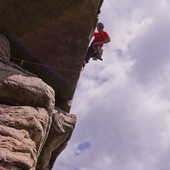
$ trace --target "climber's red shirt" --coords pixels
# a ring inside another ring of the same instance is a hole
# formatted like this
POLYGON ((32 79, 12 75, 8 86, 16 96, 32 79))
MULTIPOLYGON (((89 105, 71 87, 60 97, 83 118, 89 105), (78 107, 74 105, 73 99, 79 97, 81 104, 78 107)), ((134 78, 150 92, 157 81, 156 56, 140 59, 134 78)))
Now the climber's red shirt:
MULTIPOLYGON (((94 44, 96 42, 100 42, 106 39, 110 38, 107 32, 104 31, 100 33, 99 32, 95 32, 94 35, 95 38, 94 39, 91 44, 94 44)), ((100 44, 100 47, 104 46, 102 45, 104 44, 100 44)))

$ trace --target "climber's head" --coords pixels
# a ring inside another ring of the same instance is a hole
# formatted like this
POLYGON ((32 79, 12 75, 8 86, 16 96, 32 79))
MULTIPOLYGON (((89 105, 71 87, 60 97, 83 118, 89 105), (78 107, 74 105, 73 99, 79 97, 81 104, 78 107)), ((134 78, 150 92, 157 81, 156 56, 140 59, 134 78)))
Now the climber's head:
POLYGON ((104 24, 100 22, 97 24, 97 28, 98 32, 103 32, 104 26, 104 24))
POLYGON ((97 25, 97 27, 103 27, 104 29, 104 24, 101 22, 100 21, 97 25))

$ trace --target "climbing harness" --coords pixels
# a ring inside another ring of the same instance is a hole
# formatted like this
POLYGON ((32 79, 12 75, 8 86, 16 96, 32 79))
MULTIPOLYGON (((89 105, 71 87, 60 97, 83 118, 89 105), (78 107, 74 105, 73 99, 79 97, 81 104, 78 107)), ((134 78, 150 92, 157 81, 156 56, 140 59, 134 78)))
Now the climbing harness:
POLYGON ((98 45, 93 45, 94 53, 90 56, 94 59, 92 60, 97 60, 98 59, 102 61, 103 60, 102 57, 103 53, 103 49, 98 45))

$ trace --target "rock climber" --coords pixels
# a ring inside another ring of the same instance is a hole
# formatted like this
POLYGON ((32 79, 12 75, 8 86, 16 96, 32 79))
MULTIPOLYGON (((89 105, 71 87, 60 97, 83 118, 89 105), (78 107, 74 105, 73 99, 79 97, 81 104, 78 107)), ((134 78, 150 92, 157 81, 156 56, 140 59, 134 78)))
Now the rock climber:
POLYGON ((100 22, 97 24, 97 28, 98 32, 95 32, 94 35, 94 39, 91 44, 89 48, 88 49, 85 60, 84 59, 83 67, 85 67, 85 65, 89 62, 90 58, 94 58, 92 59, 96 60, 98 59, 102 61, 103 59, 101 58, 103 51, 102 46, 107 43, 111 41, 111 40, 107 32, 104 31, 104 24, 100 22))

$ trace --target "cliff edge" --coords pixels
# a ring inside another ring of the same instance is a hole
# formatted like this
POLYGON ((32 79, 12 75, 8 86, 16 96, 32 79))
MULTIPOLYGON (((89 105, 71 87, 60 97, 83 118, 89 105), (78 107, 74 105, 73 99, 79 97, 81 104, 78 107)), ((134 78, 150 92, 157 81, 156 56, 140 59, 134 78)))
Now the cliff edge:
POLYGON ((73 97, 80 74, 80 72, 89 42, 97 22, 97 17, 103 0, 78 0, 63 1, 57 0, 43 1, 30 1, 14 0, 10 2, 5 0, 0 0, 0 17, 1 21, 0 30, 0 119, 0 170, 52 170, 53 165, 57 157, 67 145, 68 140, 70 139, 76 123, 76 116, 68 113, 70 109, 69 101, 71 101, 73 97), (52 67, 45 67, 41 65, 47 65, 52 67), (31 64, 32 63, 40 64, 39 65, 31 64), (22 62, 22 68, 20 65, 22 62))
POLYGON ((39 65, 23 62, 23 68, 35 74, 55 90, 55 105, 60 108, 68 112, 71 107, 67 104, 72 100, 85 56, 88 45, 95 28, 97 21, 97 16, 100 11, 100 7, 103 1, 104 0, 71 0, 67 1, 61 0, 48 0, 32 1, 14 0, 12 1, 0 0, 0 33, 7 37, 11 45, 11 53, 12 57, 11 60, 17 64, 20 65, 22 61, 28 61, 39 65), (44 67, 41 65, 48 65, 49 67, 44 67))

